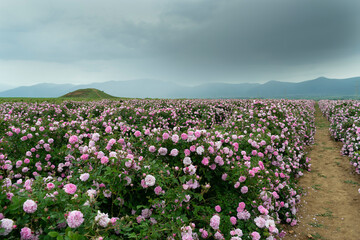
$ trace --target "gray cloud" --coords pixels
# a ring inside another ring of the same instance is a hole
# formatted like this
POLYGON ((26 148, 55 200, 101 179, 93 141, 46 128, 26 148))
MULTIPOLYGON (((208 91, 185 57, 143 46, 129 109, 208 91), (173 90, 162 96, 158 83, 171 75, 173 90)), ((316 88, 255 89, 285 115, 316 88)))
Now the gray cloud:
MULTIPOLYGON (((340 77, 344 75, 360 74, 358 69, 349 65, 350 60, 360 62, 360 18, 357 12, 360 7, 359 0, 293 0, 250 0, 237 1, 233 0, 191 0, 176 1, 158 0, 119 1, 115 0, 99 1, 45 1, 36 0, 31 2, 3 0, 0 4, 0 60, 13 68, 0 68, 0 75, 22 83, 21 74, 5 69, 28 69, 19 63, 33 62, 37 66, 42 64, 55 63, 45 76, 51 76, 51 71, 71 68, 67 77, 69 81, 80 81, 78 76, 89 77, 95 64, 97 74, 91 79, 95 81, 118 80, 133 78, 157 78, 191 84, 209 81, 239 82, 244 81, 266 81, 272 79, 289 80, 303 80, 307 78, 315 77, 319 74, 340 77), (78 75, 72 79, 71 74, 78 75)), ((50 78, 39 80, 39 74, 33 75, 23 76, 31 81, 51 81, 50 78)))

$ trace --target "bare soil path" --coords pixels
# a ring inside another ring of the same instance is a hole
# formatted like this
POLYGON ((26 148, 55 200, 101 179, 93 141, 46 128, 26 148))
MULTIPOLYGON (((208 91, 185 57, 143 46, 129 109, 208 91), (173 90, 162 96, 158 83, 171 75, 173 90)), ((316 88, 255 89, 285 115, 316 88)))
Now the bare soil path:
POLYGON ((330 125, 326 118, 322 116, 320 109, 316 105, 316 126, 315 143, 310 152, 311 164, 312 171, 304 174, 299 183, 306 193, 302 197, 302 201, 299 207, 299 220, 297 226, 287 228, 288 233, 284 239, 289 240, 311 239, 360 240, 360 195, 358 191, 360 187, 360 176, 354 173, 354 169, 349 163, 349 159, 340 153, 341 148, 341 144, 332 140, 328 129, 330 125))

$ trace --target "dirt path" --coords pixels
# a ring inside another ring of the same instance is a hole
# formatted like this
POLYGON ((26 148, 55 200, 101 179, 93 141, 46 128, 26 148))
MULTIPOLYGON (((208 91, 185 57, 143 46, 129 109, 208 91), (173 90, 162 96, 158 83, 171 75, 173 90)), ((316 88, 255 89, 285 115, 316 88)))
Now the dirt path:
POLYGON ((358 191, 360 187, 360 176, 354 173, 354 168, 350 166, 348 158, 340 155, 341 144, 331 140, 329 132, 329 123, 321 113, 317 105, 316 110, 316 124, 315 145, 313 146, 309 155, 312 165, 312 171, 304 174, 299 184, 306 192, 302 198, 302 202, 299 208, 299 222, 297 226, 287 229, 288 234, 284 239, 288 240, 299 239, 335 239, 360 240, 360 195, 358 191))

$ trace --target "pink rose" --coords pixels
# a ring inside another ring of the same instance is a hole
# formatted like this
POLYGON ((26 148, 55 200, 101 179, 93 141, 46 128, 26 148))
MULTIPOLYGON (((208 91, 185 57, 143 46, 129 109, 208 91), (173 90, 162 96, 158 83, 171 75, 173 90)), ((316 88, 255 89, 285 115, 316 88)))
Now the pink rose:
POLYGON ((77 189, 76 185, 69 183, 71 184, 67 184, 63 187, 65 192, 69 194, 73 194, 75 193, 77 189))

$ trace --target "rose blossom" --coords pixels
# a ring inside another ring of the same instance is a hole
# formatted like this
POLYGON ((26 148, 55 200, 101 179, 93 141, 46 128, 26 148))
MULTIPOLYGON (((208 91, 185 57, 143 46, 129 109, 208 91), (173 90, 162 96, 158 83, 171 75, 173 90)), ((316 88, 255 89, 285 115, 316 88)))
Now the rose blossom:
POLYGON ((33 236, 31 232, 31 229, 27 227, 25 227, 21 229, 20 234, 22 240, 30 240, 34 237, 33 236))
POLYGON ((154 186, 155 184, 156 179, 155 177, 151 175, 147 175, 145 178, 145 184, 148 186, 154 186))
POLYGON ((248 192, 248 187, 247 186, 243 186, 241 189, 241 193, 243 193, 244 194, 248 192))
POLYGON ((252 232, 251 234, 252 240, 259 240, 261 236, 260 235, 258 232, 252 232))
POLYGON ((47 185, 47 189, 50 190, 54 188, 55 187, 54 183, 48 183, 47 185))
POLYGON ((83 215, 81 211, 74 210, 76 211, 71 211, 68 216, 66 221, 67 221, 69 227, 72 228, 76 228, 80 226, 84 221, 83 215))
POLYGON ((89 176, 90 176, 89 173, 84 173, 80 175, 80 180, 83 181, 83 182, 88 180, 89 176))
POLYGON ((36 202, 35 202, 32 200, 29 199, 25 201, 23 205, 23 210, 27 213, 33 213, 37 210, 37 206, 36 202))
POLYGON ((214 215, 210 220, 210 226, 215 230, 219 229, 220 221, 220 216, 216 215, 214 215))
POLYGON ((77 189, 76 185, 70 183, 70 184, 63 185, 65 186, 63 187, 65 192, 69 194, 73 194, 75 193, 77 189))
POLYGON ((110 222, 110 217, 109 219, 108 214, 102 213, 98 210, 98 213, 96 217, 95 218, 95 222, 97 222, 99 226, 104 227, 104 228, 107 227, 110 222))
POLYGON ((74 143, 78 142, 78 137, 76 135, 72 135, 69 139, 70 144, 74 144, 74 143))
POLYGON ((220 212, 221 211, 221 207, 219 205, 215 206, 215 208, 216 212, 220 212))
POLYGON ((5 231, 1 233, 0 232, 0 236, 3 235, 5 236, 9 234, 12 230, 14 225, 14 221, 10 219, 6 218, 5 218, 1 220, 0 221, 0 229, 5 229, 5 231))

